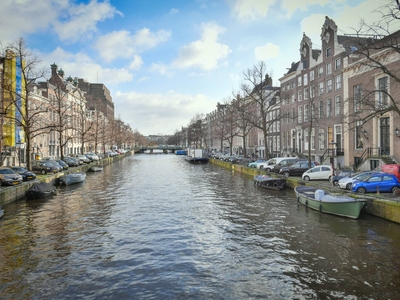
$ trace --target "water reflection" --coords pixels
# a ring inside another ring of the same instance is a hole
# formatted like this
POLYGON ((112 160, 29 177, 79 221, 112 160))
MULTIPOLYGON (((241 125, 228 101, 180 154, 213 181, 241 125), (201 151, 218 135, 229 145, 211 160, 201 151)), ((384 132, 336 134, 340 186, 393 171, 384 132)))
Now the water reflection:
POLYGON ((21 200, 5 206, 5 214, 0 223, 0 292, 6 299, 27 298, 120 298, 124 299, 141 298, 173 299, 180 298, 206 298, 241 299, 246 298, 291 299, 396 299, 399 295, 399 262, 400 246, 399 225, 363 214, 358 221, 323 214, 298 206, 292 191, 267 191, 255 188, 250 178, 211 165, 190 165, 177 155, 136 155, 104 168, 102 172, 89 173, 84 184, 58 187, 58 194, 45 200, 21 200))

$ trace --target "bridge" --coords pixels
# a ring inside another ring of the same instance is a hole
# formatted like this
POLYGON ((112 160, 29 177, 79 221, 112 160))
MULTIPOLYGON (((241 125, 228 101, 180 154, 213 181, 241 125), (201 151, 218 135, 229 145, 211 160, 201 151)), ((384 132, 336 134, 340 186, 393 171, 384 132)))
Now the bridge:
POLYGON ((181 146, 175 145, 156 145, 152 146, 147 146, 135 147, 134 150, 135 153, 143 153, 147 150, 150 150, 151 155, 154 151, 155 150, 162 150, 163 153, 168 153, 169 151, 173 153, 175 153, 176 150, 181 150, 185 149, 181 146))

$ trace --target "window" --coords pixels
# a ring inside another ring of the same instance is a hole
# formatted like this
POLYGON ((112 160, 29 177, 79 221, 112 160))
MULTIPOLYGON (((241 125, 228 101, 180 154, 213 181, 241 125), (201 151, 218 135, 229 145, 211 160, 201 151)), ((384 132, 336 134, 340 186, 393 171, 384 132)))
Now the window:
POLYGON ((318 72, 318 77, 324 76, 323 75, 324 72, 323 67, 319 67, 318 72))
POLYGON ((361 109, 361 84, 353 86, 353 92, 354 108, 354 112, 362 110, 361 109))
POLYGON ((341 75, 339 75, 335 77, 335 90, 337 90, 341 89, 341 75))
POLYGON ((326 57, 330 57, 332 55, 332 51, 331 48, 327 48, 326 51, 326 57))
POLYGON ((296 122, 295 121, 295 108, 292 108, 292 123, 296 122))
POLYGON ((381 106, 387 106, 388 104, 388 90, 387 81, 387 77, 383 77, 383 78, 378 79, 378 105, 381 106))
POLYGON ((341 114, 341 106, 342 106, 341 102, 341 98, 340 96, 336 96, 335 99, 335 116, 337 116, 341 114))
POLYGON ((302 108, 300 105, 298 108, 298 123, 302 123, 302 108))
POLYGON ((332 67, 331 63, 328 63, 326 66, 326 75, 330 75, 332 72, 332 67))
POLYGON ((309 106, 307 103, 305 106, 304 104, 304 122, 308 122, 309 106))
POLYGON ((303 93, 300 89, 298 92, 298 100, 299 102, 302 101, 302 95, 303 93))
POLYGON ((337 58, 335 61, 335 70, 336 70, 340 69, 341 65, 341 58, 337 58))
POLYGON ((304 90, 304 100, 307 100, 309 97, 309 90, 310 89, 306 88, 304 90))
POLYGON ((311 118, 313 119, 315 116, 315 103, 311 103, 311 118))
POLYGON ((290 86, 292 90, 295 86, 295 82, 293 80, 290 85, 290 86))
POLYGON ((356 121, 355 124, 355 148, 358 149, 363 149, 363 143, 362 126, 362 122, 360 121, 356 121))
POLYGON ((309 135, 307 130, 304 130, 304 150, 308 150, 309 148, 309 135))
POLYGON ((295 96, 293 93, 291 96, 291 102, 294 103, 295 101, 295 96))
POLYGON ((319 150, 324 150, 325 146, 324 148, 325 142, 325 138, 324 129, 319 129, 319 150))
POLYGON ((327 93, 331 92, 332 90, 332 79, 328 79, 327 82, 327 93))
POLYGON ((324 102, 322 99, 319 103, 319 118, 323 118, 324 116, 324 102))
POLYGON ((323 81, 319 83, 319 88, 318 95, 322 95, 324 91, 324 82, 323 81))
POLYGON ((315 88, 313 84, 311 87, 310 85, 310 97, 313 98, 315 97, 315 88))
POLYGON ((308 84, 308 74, 304 74, 303 77, 303 84, 306 85, 308 84))
POLYGON ((314 79, 314 70, 310 71, 310 81, 313 81, 314 79))
POLYGON ((302 78, 300 75, 298 78, 298 86, 301 86, 302 84, 302 78))
POLYGON ((332 99, 330 98, 328 99, 327 100, 327 115, 325 116, 330 117, 332 116, 332 99))
POLYGON ((311 132, 311 150, 315 150, 315 129, 313 128, 311 132))

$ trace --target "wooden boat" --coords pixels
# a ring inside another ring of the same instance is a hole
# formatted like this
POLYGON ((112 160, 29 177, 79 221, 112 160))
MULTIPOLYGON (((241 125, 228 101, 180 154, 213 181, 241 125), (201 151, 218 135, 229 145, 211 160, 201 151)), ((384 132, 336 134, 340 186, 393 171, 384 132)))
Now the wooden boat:
POLYGON ((60 177, 60 183, 64 185, 68 185, 80 183, 84 181, 86 177, 86 173, 82 172, 77 172, 75 173, 71 173, 60 177))
POLYGON ((56 194, 56 188, 52 185, 50 183, 42 182, 36 182, 38 183, 34 183, 25 193, 25 196, 29 199, 39 199, 47 197, 51 195, 56 194))
POLYGON ((103 170, 103 167, 99 165, 93 165, 89 170, 89 171, 94 172, 98 172, 103 170))
POLYGON ((366 200, 358 199, 350 197, 343 195, 335 195, 318 188, 309 186, 299 186, 294 189, 298 202, 312 209, 325 213, 346 217, 356 219, 358 218, 360 213, 366 202, 366 200))
POLYGON ((277 190, 281 190, 285 188, 286 180, 286 178, 279 178, 271 177, 267 175, 257 175, 255 176, 254 177, 254 185, 257 186, 268 189, 277 190))

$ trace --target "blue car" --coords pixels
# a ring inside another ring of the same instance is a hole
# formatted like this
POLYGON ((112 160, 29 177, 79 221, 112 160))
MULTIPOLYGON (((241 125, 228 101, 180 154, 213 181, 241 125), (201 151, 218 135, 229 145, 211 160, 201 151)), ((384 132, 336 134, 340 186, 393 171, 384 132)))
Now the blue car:
POLYGON ((365 193, 374 193, 378 192, 394 192, 400 188, 400 183, 395 175, 386 173, 381 173, 377 174, 373 174, 362 180, 357 181, 353 182, 352 187, 352 191, 364 194, 365 193))

